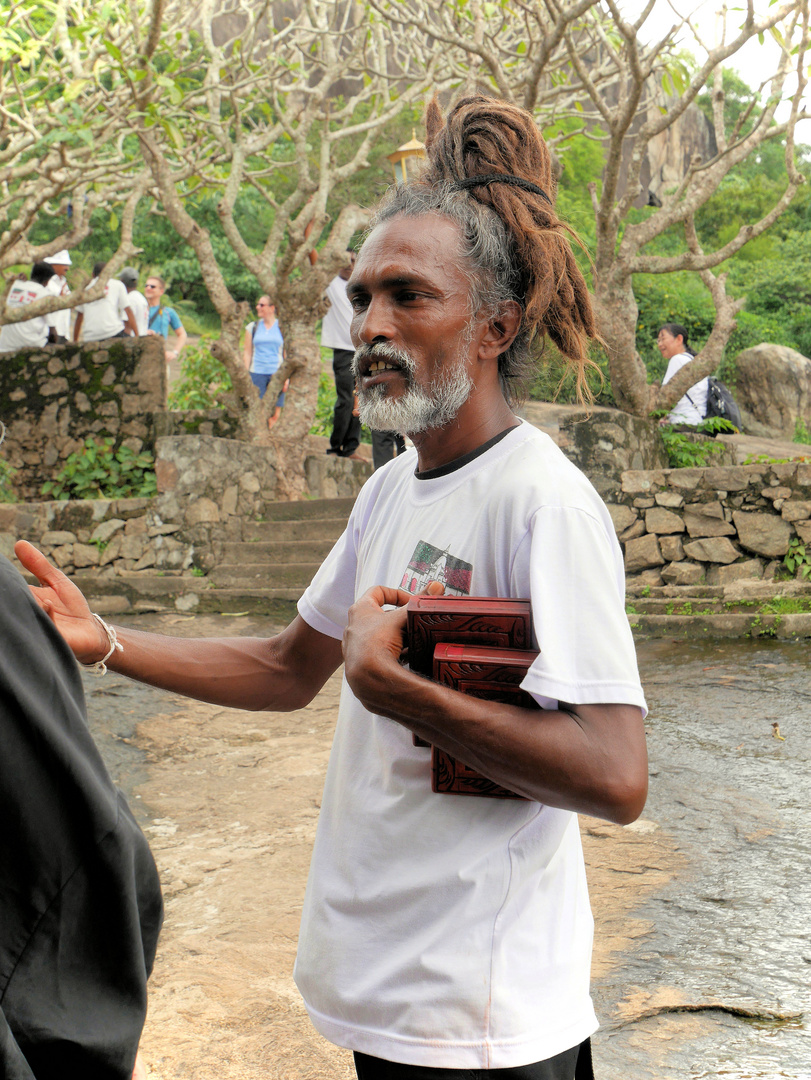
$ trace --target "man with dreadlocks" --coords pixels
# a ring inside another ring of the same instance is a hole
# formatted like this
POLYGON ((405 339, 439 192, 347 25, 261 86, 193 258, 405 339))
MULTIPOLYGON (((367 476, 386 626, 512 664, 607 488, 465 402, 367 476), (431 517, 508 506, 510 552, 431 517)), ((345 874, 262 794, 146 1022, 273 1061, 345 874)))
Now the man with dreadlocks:
POLYGON ((18 556, 44 585, 36 594, 84 663, 108 657, 117 672, 213 702, 259 710, 301 708, 344 659, 345 680, 302 917, 296 979, 314 1024, 327 1038, 353 1051, 360 1080, 424 1080, 497 1076, 521 1080, 570 1080, 591 1075, 589 1037, 597 1027, 588 988, 592 929, 576 812, 627 824, 642 812, 647 784, 643 697, 624 606, 622 560, 608 513, 589 483, 544 434, 516 418, 510 407, 516 383, 527 370, 532 339, 547 334, 583 377, 588 339, 595 332, 588 294, 556 212, 549 154, 529 113, 478 96, 460 101, 444 123, 435 103, 428 110, 428 170, 416 182, 394 188, 378 211, 348 284, 361 414, 367 425, 408 434, 416 447, 373 474, 358 499, 346 530, 301 600, 295 622, 272 640, 177 641, 121 629, 117 653, 80 595, 28 545, 18 544, 18 556), (531 598, 538 656, 522 684, 545 712, 477 700, 415 675, 400 663, 408 591, 428 564, 452 593, 531 598), (429 750, 413 744, 412 732, 527 798, 524 802, 431 793, 429 750))

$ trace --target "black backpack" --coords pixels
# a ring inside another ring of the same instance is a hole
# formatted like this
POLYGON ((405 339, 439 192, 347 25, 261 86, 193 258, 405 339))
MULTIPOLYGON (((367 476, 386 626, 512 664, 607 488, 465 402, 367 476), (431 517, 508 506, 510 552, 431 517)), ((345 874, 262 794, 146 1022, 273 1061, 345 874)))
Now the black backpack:
POLYGON ((707 378, 708 387, 705 419, 719 417, 729 421, 738 431, 742 430, 743 425, 740 411, 731 393, 725 384, 713 376, 707 378))

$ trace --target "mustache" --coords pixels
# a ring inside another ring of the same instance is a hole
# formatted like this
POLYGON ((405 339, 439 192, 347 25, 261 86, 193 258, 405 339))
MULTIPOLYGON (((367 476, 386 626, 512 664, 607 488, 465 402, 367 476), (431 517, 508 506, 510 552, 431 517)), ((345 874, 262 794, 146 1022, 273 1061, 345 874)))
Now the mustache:
POLYGON ((360 377, 362 373, 361 367, 367 362, 384 359, 396 363, 409 377, 413 377, 416 371, 416 363, 409 353, 389 342, 383 342, 376 344, 363 344, 356 349, 352 364, 353 373, 356 379, 360 377))

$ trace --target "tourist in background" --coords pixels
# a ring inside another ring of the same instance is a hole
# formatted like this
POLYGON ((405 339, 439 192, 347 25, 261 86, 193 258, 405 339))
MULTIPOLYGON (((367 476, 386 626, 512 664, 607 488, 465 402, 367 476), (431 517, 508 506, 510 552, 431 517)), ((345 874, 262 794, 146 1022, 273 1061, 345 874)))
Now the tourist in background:
POLYGON ((147 335, 159 335, 166 341, 165 354, 167 362, 178 359, 187 341, 187 334, 176 311, 162 302, 166 287, 164 280, 156 275, 149 275, 145 285, 145 295, 149 306, 147 335), (169 330, 174 332, 176 339, 175 347, 170 349, 168 345, 169 330))
POLYGON ((350 328, 352 309, 346 293, 347 284, 355 262, 355 253, 347 248, 348 262, 329 283, 325 295, 329 305, 322 322, 321 345, 333 349, 333 369, 336 392, 332 430, 327 454, 356 459, 361 437, 361 424, 355 408, 355 381, 352 369, 352 361, 355 351, 351 341, 350 328))
MULTIPOLYGON (((50 266, 52 274, 47 284, 48 291, 54 295, 61 297, 70 295, 71 291, 66 279, 67 268, 72 265, 69 252, 65 249, 41 261, 50 266)), ((52 323, 58 335, 68 341, 70 340, 71 310, 67 308, 66 309, 52 313, 52 323)))
MULTIPOLYGON (((243 355, 244 362, 254 384, 258 388, 260 400, 264 396, 271 378, 278 369, 284 358, 284 343, 277 319, 275 306, 267 295, 262 295, 256 303, 256 307, 258 319, 246 327, 243 355)), ((272 427, 279 419, 285 400, 285 394, 289 386, 289 380, 286 380, 276 402, 274 413, 268 419, 268 427, 272 427)))
MULTIPOLYGON (((662 387, 673 379, 679 370, 693 359, 695 354, 688 344, 688 332, 682 324, 669 323, 663 325, 657 336, 657 346, 661 354, 669 363, 662 383, 662 387)), ((695 427, 704 421, 707 409, 708 380, 704 378, 689 388, 685 395, 679 400, 663 422, 673 425, 695 427)))
MULTIPOLYGON (((104 295, 99 299, 78 306, 74 331, 74 341, 92 342, 127 336, 137 336, 137 330, 132 311, 129 306, 127 289, 121 281, 112 277, 106 284, 104 295)), ((105 262, 98 262, 94 265, 93 278, 89 284, 88 289, 94 286, 105 269, 105 262)))
POLYGON ((138 336, 145 336, 148 330, 149 316, 149 305, 144 295, 137 289, 138 273, 133 267, 125 267, 119 275, 119 280, 124 284, 128 294, 128 305, 133 314, 138 336))
MULTIPOLYGON (((6 353, 15 352, 21 349, 44 346, 48 342, 55 342, 57 333, 54 323, 57 313, 51 313, 15 323, 7 323, 0 328, 0 352, 6 353)), ((29 304, 49 294, 48 283, 52 276, 52 267, 42 262, 33 265, 30 281, 23 276, 12 284, 7 301, 7 308, 12 309, 29 304)))

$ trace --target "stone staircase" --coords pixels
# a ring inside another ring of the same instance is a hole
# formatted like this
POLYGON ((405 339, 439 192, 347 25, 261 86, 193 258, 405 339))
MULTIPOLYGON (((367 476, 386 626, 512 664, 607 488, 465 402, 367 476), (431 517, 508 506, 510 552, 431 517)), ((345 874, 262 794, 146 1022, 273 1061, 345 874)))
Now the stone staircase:
POLYGON ((772 638, 794 641, 811 638, 811 580, 760 581, 743 580, 715 586, 706 585, 650 587, 629 583, 626 595, 626 612, 636 637, 677 638, 694 641, 723 638, 772 638))
POLYGON ((271 504, 265 521, 243 524, 243 542, 226 542, 222 562, 207 576, 205 589, 201 590, 199 610, 226 610, 229 605, 257 612, 274 613, 274 609, 282 613, 286 607, 291 614, 294 606, 345 527, 354 502, 352 497, 271 504))
POLYGON ((86 595, 92 609, 103 615, 157 612, 208 613, 265 615, 288 621, 296 614, 296 605, 321 563, 343 531, 354 503, 354 497, 269 503, 265 520, 243 523, 243 542, 226 542, 223 560, 206 577, 185 571, 132 571, 106 577, 94 570, 74 572, 73 579, 86 595))

